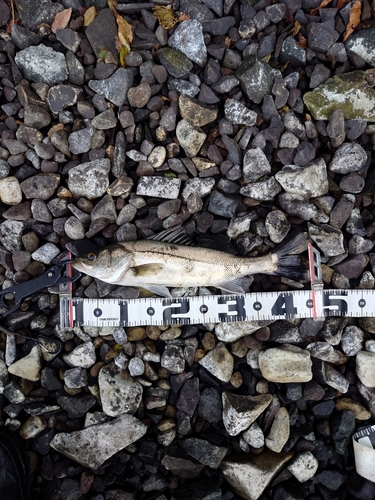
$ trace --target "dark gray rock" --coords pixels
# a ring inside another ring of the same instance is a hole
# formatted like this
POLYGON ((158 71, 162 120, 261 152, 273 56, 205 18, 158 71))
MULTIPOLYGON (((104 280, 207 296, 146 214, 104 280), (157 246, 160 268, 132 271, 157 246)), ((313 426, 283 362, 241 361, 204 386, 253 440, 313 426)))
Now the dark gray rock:
POLYGON ((50 198, 54 193, 58 186, 60 181, 60 175, 53 173, 41 173, 27 179, 21 182, 20 186, 24 194, 27 199, 38 198, 42 200, 46 200, 50 198))
POLYGON ((194 458, 199 462, 212 468, 217 469, 220 465, 228 450, 228 448, 217 446, 210 443, 210 442, 203 439, 195 438, 187 438, 189 439, 182 440, 178 443, 188 454, 194 458))
POLYGON ((127 68, 119 68, 112 76, 104 80, 98 81, 92 79, 89 83, 89 87, 96 92, 104 97, 117 106, 123 105, 126 101, 128 90, 133 86, 133 72, 127 68))
POLYGON ((255 56, 249 56, 248 58, 244 59, 236 71, 235 74, 238 79, 241 83, 241 87, 249 99, 256 103, 260 103, 265 95, 271 91, 275 78, 281 76, 280 72, 272 68, 266 63, 257 59, 255 56))
POLYGON ((209 202, 208 211, 216 215, 218 215, 231 218, 238 213, 244 211, 245 207, 242 201, 242 197, 238 195, 226 195, 217 191, 211 193, 209 202))
POLYGON ((338 412, 333 416, 332 421, 331 427, 332 437, 334 443, 335 451, 341 455, 345 455, 347 451, 348 446, 355 428, 355 417, 352 411, 346 410, 341 411, 343 412, 338 412))
POLYGON ((48 92, 47 99, 50 108, 53 113, 58 113, 62 110, 70 106, 72 106, 77 102, 78 98, 82 92, 82 89, 68 85, 57 85, 50 88, 48 92))
POLYGON ((63 54, 55 51, 51 48, 41 44, 36 47, 31 46, 17 53, 15 57, 15 62, 26 78, 34 82, 43 82, 52 85, 65 80, 68 78, 68 71, 65 58, 63 54))
POLYGON ((331 25, 330 20, 322 23, 311 23, 307 26, 308 40, 308 47, 315 52, 324 53, 337 41, 340 35, 331 25))
POLYGON ((51 0, 45 0, 41 1, 37 0, 16 0, 15 3, 23 26, 27 28, 27 29, 36 30, 41 23, 46 23, 50 25, 54 19, 57 13, 63 11, 63 6, 57 3, 52 3, 51 0))
POLYGON ((198 412, 201 417, 205 420, 210 423, 218 423, 221 419, 222 407, 222 403, 221 398, 217 390, 213 388, 206 388, 202 393, 200 399, 198 407, 198 412))
POLYGON ((72 51, 68 51, 66 55, 66 61, 68 69, 69 76, 69 80, 73 85, 82 86, 84 82, 84 77, 85 73, 84 68, 78 59, 72 51))
POLYGON ((375 65, 375 28, 373 27, 367 29, 363 29, 351 35, 348 39, 345 44, 347 51, 350 51, 359 56, 370 65, 374 67, 375 65))
POLYGON ((11 32, 12 40, 16 47, 22 50, 32 45, 37 45, 41 42, 42 38, 34 32, 28 30, 24 27, 17 24, 12 24, 11 28, 11 32))
POLYGON ((117 52, 115 42, 117 35, 117 26, 114 15, 111 9, 107 8, 103 8, 87 28, 85 33, 97 58, 104 47, 115 55, 117 52))
POLYGON ((190 19, 193 19, 202 22, 213 20, 215 17, 209 8, 210 6, 206 4, 206 2, 203 3, 198 0, 180 0, 180 10, 188 15, 190 19))
POLYGON ((306 52, 302 47, 298 46, 294 37, 290 36, 285 39, 282 45, 280 56, 280 62, 284 64, 289 61, 291 65, 295 67, 302 66, 306 66, 306 52))
POLYGON ((57 40, 61 42, 66 48, 74 53, 77 52, 81 42, 81 39, 77 32, 74 31, 70 29, 66 28, 67 29, 57 29, 56 32, 56 36, 57 40))
POLYGON ((179 51, 169 47, 162 47, 157 54, 160 62, 171 75, 176 78, 180 78, 186 75, 191 71, 193 67, 193 63, 183 54, 179 51))

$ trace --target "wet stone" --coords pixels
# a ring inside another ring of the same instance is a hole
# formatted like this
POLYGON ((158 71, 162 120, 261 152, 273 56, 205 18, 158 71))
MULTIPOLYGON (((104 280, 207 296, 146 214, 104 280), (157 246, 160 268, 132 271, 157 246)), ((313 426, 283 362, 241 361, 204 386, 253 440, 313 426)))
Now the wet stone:
POLYGON ((171 48, 178 50, 194 63, 198 64, 201 68, 205 65, 207 58, 207 50, 204 42, 202 24, 194 18, 181 23, 169 39, 168 44, 171 48))
POLYGON ((375 65, 375 58, 373 50, 375 45, 375 31, 374 27, 372 27, 353 34, 347 40, 345 45, 347 50, 350 51, 359 56, 370 65, 374 67, 375 65))
POLYGON ((68 72, 65 58, 63 54, 55 51, 51 48, 41 44, 36 47, 32 46, 25 49, 17 53, 15 57, 15 61, 23 73, 26 78, 36 82, 44 82, 52 85, 68 78, 68 72))

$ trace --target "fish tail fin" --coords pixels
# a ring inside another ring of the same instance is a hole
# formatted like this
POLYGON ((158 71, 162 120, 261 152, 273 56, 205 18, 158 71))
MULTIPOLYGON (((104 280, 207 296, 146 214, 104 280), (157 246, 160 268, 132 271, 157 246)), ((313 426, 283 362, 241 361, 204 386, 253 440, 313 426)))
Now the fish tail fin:
POLYGON ((286 277, 297 281, 307 279, 307 270, 302 265, 301 260, 299 255, 287 255, 290 253, 297 250, 305 240, 303 232, 297 230, 292 233, 272 252, 278 256, 278 266, 274 274, 286 277))

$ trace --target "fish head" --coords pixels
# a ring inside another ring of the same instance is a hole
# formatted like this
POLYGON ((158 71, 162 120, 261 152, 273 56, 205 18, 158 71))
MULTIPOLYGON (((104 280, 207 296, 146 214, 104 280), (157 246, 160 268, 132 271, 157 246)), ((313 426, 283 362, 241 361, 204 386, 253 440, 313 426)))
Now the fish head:
POLYGON ((130 264, 130 259, 131 255, 129 251, 125 250, 121 245, 117 244, 100 250, 101 251, 93 251, 81 256, 77 257, 74 263, 72 264, 73 268, 83 273, 106 282, 114 282, 121 274, 127 270, 130 264))

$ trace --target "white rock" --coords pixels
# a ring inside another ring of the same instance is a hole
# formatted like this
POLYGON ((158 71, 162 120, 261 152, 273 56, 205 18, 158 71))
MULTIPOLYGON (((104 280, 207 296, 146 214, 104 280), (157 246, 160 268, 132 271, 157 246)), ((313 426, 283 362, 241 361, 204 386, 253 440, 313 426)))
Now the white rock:
POLYGON ((335 173, 346 174, 350 172, 357 171, 361 170, 364 166, 367 160, 366 151, 357 143, 350 143, 343 143, 336 151, 329 166, 330 170, 335 173))
POLYGON ((53 259, 58 255, 60 254, 60 250, 57 246, 52 243, 46 243, 40 247, 34 252, 30 256, 36 261, 42 262, 42 263, 46 264, 50 264, 53 259))
POLYGON ((144 176, 139 179, 136 194, 142 196, 148 196, 160 198, 171 199, 177 199, 178 197, 181 184, 181 179, 175 178, 170 178, 155 176, 144 176))
POLYGON ((257 114, 248 108, 239 101, 232 99, 226 99, 224 106, 224 112, 225 116, 231 123, 241 125, 250 126, 254 125, 257 119, 257 114))
POLYGON ((109 181, 108 174, 111 167, 110 160, 106 158, 102 159, 99 159, 81 164, 69 170, 69 175, 68 186, 73 195, 77 197, 85 197, 91 200, 103 196, 109 185, 109 181))
POLYGON ((156 168, 160 167, 164 163, 166 156, 166 150, 164 146, 156 146, 148 157, 147 160, 154 168, 156 168))
POLYGON ((285 344, 280 347, 267 349, 259 354, 259 366, 263 376, 268 381, 281 383, 304 382, 309 382, 312 378, 310 352, 291 345, 285 344))
POLYGON ((31 416, 24 422, 19 430, 19 435, 24 439, 30 439, 40 434, 43 430, 47 428, 47 420, 42 416, 34 415, 36 416, 31 416))
POLYGON ((266 156, 262 150, 258 147, 248 150, 245 155, 243 161, 243 177, 246 182, 254 182, 262 177, 271 173, 271 166, 266 156))
POLYGON ((235 239, 244 232, 249 231, 252 218, 252 214, 246 214, 244 215, 237 215, 232 218, 227 229, 226 233, 230 239, 235 239))
POLYGON ((375 352, 361 351, 357 353, 356 360, 356 373, 363 385, 370 388, 375 388, 375 352))
POLYGON ((10 176, 0 180, 0 198, 3 203, 7 205, 18 205, 22 200, 22 193, 19 182, 17 178, 13 176, 10 176))
POLYGON ((41 354, 39 346, 34 346, 28 355, 15 362, 8 367, 9 373, 30 381, 37 381, 40 379, 41 361, 41 354))
POLYGON ((331 226, 327 224, 323 224, 319 226, 316 226, 308 222, 308 228, 309 234, 311 238, 316 244, 324 254, 327 257, 333 257, 345 253, 344 243, 342 231, 338 229, 331 226))
POLYGON ((195 193, 202 197, 203 197, 209 194, 215 184, 215 179, 210 177, 208 178, 201 178, 197 177, 192 179, 187 180, 184 188, 182 192, 182 199, 186 202, 190 195, 195 193))
POLYGON ((7 384, 8 384, 9 380, 8 370, 6 364, 3 360, 0 359, 0 394, 3 394, 4 389, 7 384))
POLYGON ((325 162, 322 158, 318 158, 305 167, 303 167, 292 165, 285 165, 280 171, 275 174, 275 178, 281 185, 287 193, 303 196, 308 199, 324 195, 328 192, 327 168, 325 162))
POLYGON ((342 349, 347 356, 355 356, 363 348, 364 336, 364 332, 359 328, 353 325, 348 325, 350 326, 345 327, 342 337, 341 342, 342 349))
POLYGON ((133 380, 131 376, 125 371, 118 368, 113 362, 102 368, 99 373, 98 381, 103 411, 108 415, 115 417, 125 413, 135 413, 139 406, 142 397, 143 389, 140 383, 133 380))
POLYGON ((187 157, 191 158, 197 155, 203 144, 207 136, 201 129, 190 124, 191 123, 184 119, 177 124, 176 131, 176 135, 179 142, 181 146, 184 150, 187 157))
POLYGON ((213 375, 220 380, 224 382, 229 382, 233 372, 234 364, 234 359, 231 353, 226 348, 224 343, 220 342, 216 344, 216 346, 205 355, 198 363, 202 366, 213 375))
POLYGON ((269 394, 254 396, 247 396, 237 395, 226 392, 222 393, 223 413, 223 423, 229 435, 234 436, 247 429, 269 405, 272 400, 272 396, 269 394))
POLYGON ((141 421, 130 415, 121 415, 121 416, 107 423, 96 425, 92 425, 85 429, 69 433, 62 433, 55 435, 50 444, 57 451, 69 458, 79 463, 84 467, 95 469, 99 468, 103 462, 119 451, 140 439, 146 433, 147 428, 141 421))
POLYGON ((282 189, 280 185, 274 177, 265 177, 257 182, 250 183, 244 186, 240 190, 240 194, 254 199, 260 201, 272 201, 275 197, 282 189))
POLYGON ((179 24, 172 35, 169 37, 168 44, 171 47, 181 52, 192 61, 202 68, 206 64, 207 58, 207 49, 204 40, 202 23, 195 19, 189 19, 179 24))
POLYGON ((307 452, 300 453, 287 468, 293 475, 298 481, 302 483, 312 478, 315 474, 318 468, 319 462, 310 451, 305 451, 307 452))
POLYGON ((287 442, 289 438, 290 432, 290 420, 288 411, 285 407, 281 407, 277 413, 275 417, 269 434, 265 441, 268 448, 273 451, 279 453, 287 442))
POLYGON ((264 435, 262 430, 257 423, 258 422, 254 422, 243 434, 243 438, 248 444, 254 448, 260 448, 264 446, 265 440, 264 435))
POLYGON ((88 341, 81 344, 74 348, 70 353, 63 356, 64 361, 70 366, 74 367, 89 368, 96 362, 96 357, 95 348, 92 342, 88 341))

